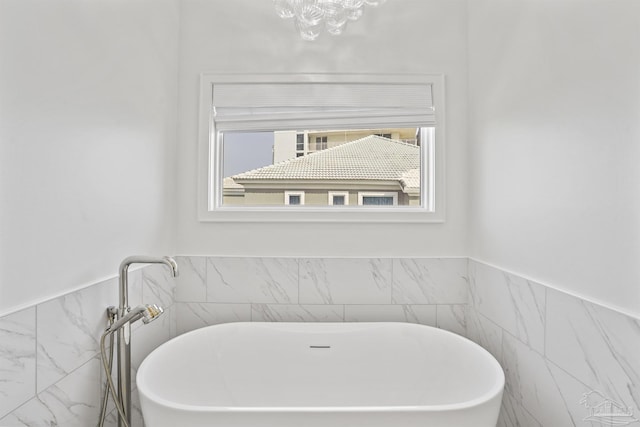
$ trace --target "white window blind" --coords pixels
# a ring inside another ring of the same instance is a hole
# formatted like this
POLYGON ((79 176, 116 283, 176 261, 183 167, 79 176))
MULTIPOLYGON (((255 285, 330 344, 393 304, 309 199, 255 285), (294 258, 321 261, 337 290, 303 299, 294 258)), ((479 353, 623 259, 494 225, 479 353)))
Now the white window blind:
POLYGON ((212 89, 213 121, 217 131, 242 130, 278 130, 310 128, 319 129, 346 127, 403 127, 435 125, 435 115, 432 85, 428 83, 365 83, 343 82, 294 82, 226 83, 214 83, 212 89))

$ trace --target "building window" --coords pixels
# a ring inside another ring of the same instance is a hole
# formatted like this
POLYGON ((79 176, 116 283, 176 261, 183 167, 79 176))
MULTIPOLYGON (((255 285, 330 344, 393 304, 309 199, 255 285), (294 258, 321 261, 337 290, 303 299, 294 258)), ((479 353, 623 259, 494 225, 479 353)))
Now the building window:
POLYGON ((444 75, 391 75, 307 74, 221 75, 203 74, 202 79, 198 205, 199 218, 204 221, 328 221, 441 222, 444 218, 444 129, 437 124, 444 123, 444 75), (415 137, 421 144, 406 143, 415 137), (306 209, 283 209, 298 205, 306 209))
POLYGON ((328 139, 327 135, 322 137, 316 137, 315 139, 316 147, 316 151, 324 150, 327 149, 328 143, 328 139))
POLYGON ((305 193, 301 191, 285 191, 285 201, 284 199, 285 205, 297 206, 306 204, 305 203, 305 193))
POLYGON ((332 206, 347 206, 349 203, 349 193, 347 192, 329 192, 328 195, 329 202, 328 204, 332 206))
POLYGON ((398 203, 398 193, 394 192, 358 192, 358 199, 359 205, 364 206, 396 206, 398 203))

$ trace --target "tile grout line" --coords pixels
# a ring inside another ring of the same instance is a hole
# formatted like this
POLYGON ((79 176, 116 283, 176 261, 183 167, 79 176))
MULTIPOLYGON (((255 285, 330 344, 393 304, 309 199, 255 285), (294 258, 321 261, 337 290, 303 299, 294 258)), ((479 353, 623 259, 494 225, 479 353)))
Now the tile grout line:
POLYGON ((35 367, 34 365, 35 373, 34 377, 35 381, 34 388, 35 386, 34 394, 34 398, 38 393, 38 358, 39 360, 38 351, 38 311, 39 304, 35 306, 34 311, 35 325, 34 323, 35 347, 34 351, 35 359, 35 367))

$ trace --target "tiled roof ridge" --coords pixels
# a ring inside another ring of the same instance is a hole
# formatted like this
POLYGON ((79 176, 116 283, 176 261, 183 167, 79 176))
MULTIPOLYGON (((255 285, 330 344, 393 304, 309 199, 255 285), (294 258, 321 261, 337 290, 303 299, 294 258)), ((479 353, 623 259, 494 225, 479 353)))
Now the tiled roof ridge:
POLYGON ((352 141, 329 148, 323 150, 319 150, 309 154, 300 157, 296 157, 271 165, 265 166, 247 171, 231 176, 231 178, 240 178, 244 175, 252 174, 269 168, 273 168, 277 166, 283 166, 292 163, 297 163, 307 161, 311 158, 333 152, 341 149, 343 150, 347 149, 351 146, 369 139, 378 139, 404 146, 411 147, 417 147, 416 145, 397 140, 376 135, 368 135, 368 136, 352 141))

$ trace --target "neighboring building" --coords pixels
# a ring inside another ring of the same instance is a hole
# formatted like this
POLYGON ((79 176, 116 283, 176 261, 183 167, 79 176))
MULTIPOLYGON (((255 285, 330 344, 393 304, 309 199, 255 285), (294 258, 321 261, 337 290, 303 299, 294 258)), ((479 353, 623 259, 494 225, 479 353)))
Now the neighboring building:
POLYGON ((293 158, 302 156, 357 140, 370 135, 375 135, 415 145, 420 145, 419 140, 419 131, 415 128, 384 128, 386 129, 368 130, 335 130, 313 131, 286 131, 274 132, 274 140, 273 163, 276 164, 293 158))
POLYGON ((420 204, 420 156, 421 148, 417 145, 383 137, 371 135, 351 142, 344 143, 306 155, 289 159, 279 163, 225 178, 223 193, 223 205, 236 205, 240 204, 257 206, 308 205, 322 206, 333 205, 411 205, 415 206, 420 204))

